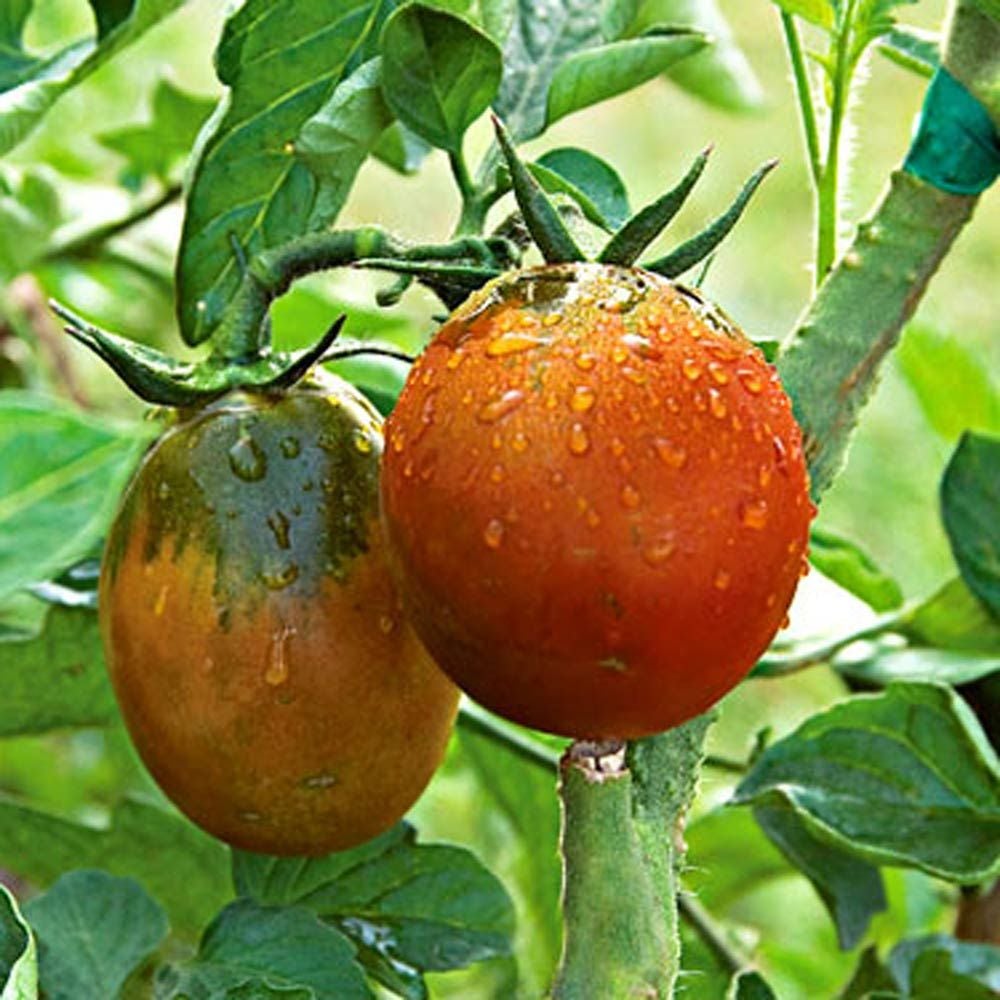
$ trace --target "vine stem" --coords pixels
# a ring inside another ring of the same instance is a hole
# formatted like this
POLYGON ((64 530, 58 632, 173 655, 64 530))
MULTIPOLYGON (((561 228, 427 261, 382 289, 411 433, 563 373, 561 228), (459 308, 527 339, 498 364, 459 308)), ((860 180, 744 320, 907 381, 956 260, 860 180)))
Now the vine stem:
POLYGON ((779 14, 793 75, 801 122, 806 143, 809 167, 814 189, 818 190, 822 173, 822 163, 816 118, 812 97, 812 92, 797 28, 793 16, 782 10, 779 14))

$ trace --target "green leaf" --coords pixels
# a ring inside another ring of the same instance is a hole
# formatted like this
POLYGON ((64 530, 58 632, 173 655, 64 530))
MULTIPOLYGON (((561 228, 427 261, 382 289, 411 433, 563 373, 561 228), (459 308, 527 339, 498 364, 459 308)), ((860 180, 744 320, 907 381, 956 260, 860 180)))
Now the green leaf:
POLYGON ((866 603, 877 612, 884 612, 898 608, 903 602, 903 595, 899 584, 876 564, 873 559, 854 542, 824 528, 813 527, 810 534, 809 559, 813 566, 840 586, 866 603))
POLYGON ((945 470, 941 483, 942 518, 961 576, 972 592, 996 615, 1000 615, 1000 464, 1000 439, 966 432, 962 437, 945 470))
POLYGON ((627 190, 617 172, 607 163, 592 153, 573 147, 560 147, 544 153, 530 168, 544 188, 551 193, 560 192, 567 194, 577 202, 588 219, 603 228, 612 230, 618 228, 630 214, 627 190))
POLYGON ((231 90, 200 135, 197 161, 191 181, 178 261, 178 317, 186 343, 199 344, 214 330, 239 284, 240 275, 231 240, 237 239, 248 259, 303 234, 325 228, 334 220, 323 213, 323 183, 295 152, 302 128, 333 98, 337 87, 365 57, 378 23, 380 4, 375 0, 343 0, 334 12, 309 0, 249 0, 228 17, 216 55, 217 73, 231 90))
POLYGON ((65 874, 46 893, 26 904, 25 913, 38 939, 40 985, 47 1000, 101 1000, 118 995, 126 979, 158 947, 168 933, 167 917, 161 908, 134 879, 116 877, 102 871, 80 870, 65 874))
POLYGON ((116 875, 134 878, 164 907, 177 934, 193 936, 230 895, 228 876, 225 847, 180 817, 144 802, 125 800, 114 809, 109 827, 98 828, 77 823, 0 798, 0 866, 39 886, 47 886, 65 872, 78 867, 99 868, 116 875))
POLYGON ((753 810, 755 818, 768 837, 782 852, 811 882, 828 910, 836 926, 838 942, 842 950, 852 950, 865 937, 873 916, 886 909, 887 902, 881 875, 877 868, 815 837, 792 809, 773 806, 759 806, 753 810))
POLYGON ((126 481, 154 429, 150 424, 124 427, 103 422, 51 399, 15 390, 0 392, 0 596, 53 576, 91 553, 106 531, 126 481))
POLYGON ((756 971, 744 971, 735 975, 727 993, 727 1000, 778 1000, 777 996, 761 974, 756 971))
MULTIPOLYGON (((22 75, 12 89, 0 94, 0 156, 14 148, 37 126, 47 112, 64 93, 81 82, 183 4, 185 0, 134 0, 130 12, 101 38, 79 42, 67 47, 54 57, 35 61, 30 66, 30 76, 22 75)), ((0 82, 3 82, 3 60, 0 58, 0 82)))
POLYGON ((369 1000, 373 995, 356 960, 353 945, 338 931, 302 907, 264 907, 248 899, 240 899, 227 906, 205 931, 196 957, 188 963, 164 966, 156 973, 156 1000, 189 1000, 194 997, 212 1000, 237 997, 252 1000, 268 998, 295 1000, 369 1000))
POLYGON ((954 1000, 995 1000, 997 992, 969 977, 956 973, 952 965, 948 951, 941 949, 924 951, 915 960, 910 974, 911 990, 908 996, 914 1000, 940 1000, 944 997, 954 1000))
POLYGON ((884 686, 894 681, 935 682, 954 686, 969 683, 1000 670, 1000 654, 992 654, 928 648, 884 648, 877 643, 861 643, 856 647, 850 646, 833 658, 831 665, 841 674, 869 684, 884 686))
POLYGON ((915 965, 924 953, 943 954, 946 959, 943 966, 954 974, 974 980, 993 991, 1000 991, 1000 948, 993 944, 961 941, 942 933, 902 941, 894 947, 888 957, 888 966, 900 988, 908 994, 916 985, 913 981, 916 971, 915 965))
POLYGON ((547 126, 569 114, 627 91, 654 78, 676 62, 704 48, 707 40, 699 33, 682 29, 672 29, 661 33, 609 43, 572 54, 561 63, 552 77, 548 93, 546 119, 547 126))
POLYGON ((661 25, 679 26, 696 30, 712 40, 710 45, 667 70, 666 75, 671 81, 705 102, 731 112, 757 111, 764 103, 763 89, 747 58, 736 43, 728 23, 722 14, 715 0, 645 0, 631 29, 632 34, 642 34, 661 25))
POLYGON ((34 935, 20 913, 15 899, 4 885, 0 884, 0 1000, 37 1000, 37 955, 34 935))
POLYGON ((320 184, 314 210, 319 217, 333 219, 338 215, 348 195, 356 175, 362 164, 394 119, 381 93, 381 59, 375 58, 361 65, 335 89, 330 99, 302 128, 296 146, 296 155, 308 166, 320 184))
POLYGON ((397 121, 384 132, 375 146, 373 152, 376 157, 394 170, 405 175, 411 175, 418 171, 433 147, 397 121))
POLYGON ((135 0, 87 0, 93 10, 98 30, 98 38, 102 39, 125 20, 130 14, 135 0))
POLYGON ((878 45, 878 50, 893 62, 922 76, 930 78, 941 63, 940 39, 938 35, 910 27, 896 27, 889 31, 878 45))
POLYGON ((410 3, 399 10, 386 22, 381 41, 383 64, 383 86, 387 102, 399 119, 414 132, 433 145, 456 153, 460 151, 464 132, 486 109, 497 93, 502 71, 500 50, 489 36, 461 18, 421 3, 410 3))
POLYGON ((916 643, 949 649, 998 654, 1000 650, 1000 622, 968 588, 961 578, 955 578, 915 608, 900 622, 899 631, 916 643))
POLYGON ((118 711, 106 672, 96 614, 90 609, 53 606, 47 611, 40 634, 16 640, 0 640, 0 688, 5 693, 0 705, 0 736, 39 733, 63 727, 105 725, 117 719, 118 711))
POLYGON ((896 996, 897 982, 879 960, 876 946, 870 946, 864 950, 850 981, 839 996, 839 1000, 868 1000, 873 994, 886 991, 896 996))
POLYGON ((43 256, 50 246, 53 231, 63 222, 64 214, 57 186, 58 180, 48 169, 41 168, 24 171, 6 170, 0 172, 0 277, 11 278, 28 269, 43 256))
POLYGON ((428 972, 455 969, 509 952, 513 921, 512 905, 502 885, 466 850, 455 847, 416 844, 413 829, 401 824, 359 848, 314 859, 280 859, 236 851, 233 856, 233 877, 238 892, 264 904, 301 905, 338 927, 361 947, 375 951, 383 960, 428 972))
POLYGON ((813 836, 871 863, 916 868, 951 881, 977 882, 1000 872, 996 846, 1000 832, 1000 763, 971 710, 949 687, 927 684, 895 683, 878 695, 854 697, 812 717, 789 736, 767 748, 733 796, 736 803, 792 808, 813 836))
POLYGON ((910 324, 905 331, 897 353, 899 367, 932 428, 948 441, 957 439, 964 430, 1000 431, 1000 393, 983 358, 957 337, 940 333, 927 326, 910 324))
POLYGON ((179 163, 183 162, 189 154, 199 131, 217 103, 214 99, 191 94, 177 87, 169 79, 163 78, 157 84, 153 93, 150 119, 142 124, 121 127, 98 135, 97 139, 102 145, 125 158, 128 164, 128 176, 136 180, 151 176, 167 181, 179 163))
POLYGON ((564 60, 574 53, 601 44, 604 39, 601 28, 600 5, 586 0, 552 0, 546 5, 544 18, 539 17, 535 0, 517 0, 517 10, 503 50, 503 75, 499 92, 493 106, 495 111, 504 121, 516 143, 536 136, 544 130, 549 87, 553 76, 564 60))
POLYGON ((775 0, 778 6, 787 13, 801 18, 823 28, 830 29, 834 28, 836 3, 829 0, 775 0))

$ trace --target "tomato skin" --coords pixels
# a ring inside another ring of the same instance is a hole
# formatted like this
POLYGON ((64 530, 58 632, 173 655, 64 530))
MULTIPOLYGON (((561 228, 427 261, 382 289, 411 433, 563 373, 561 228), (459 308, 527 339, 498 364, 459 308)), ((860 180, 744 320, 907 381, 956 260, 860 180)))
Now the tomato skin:
POLYGON ((332 378, 276 397, 234 395, 183 419, 155 443, 130 484, 110 534, 100 587, 100 616, 109 672, 126 723, 144 763, 165 792, 194 822, 235 847, 272 854, 315 855, 356 845, 391 826, 417 798, 442 758, 456 710, 458 692, 434 665, 404 619, 386 566, 378 520, 378 465, 382 447, 380 417, 352 387, 332 378))
POLYGON ((653 274, 594 263, 533 268, 498 279, 470 298, 444 325, 418 362, 388 423, 381 496, 389 553, 409 617, 435 660, 474 700, 514 721, 565 736, 634 739, 673 727, 709 707, 743 678, 780 627, 803 568, 811 506, 799 429, 773 369, 745 336, 695 294, 653 274))

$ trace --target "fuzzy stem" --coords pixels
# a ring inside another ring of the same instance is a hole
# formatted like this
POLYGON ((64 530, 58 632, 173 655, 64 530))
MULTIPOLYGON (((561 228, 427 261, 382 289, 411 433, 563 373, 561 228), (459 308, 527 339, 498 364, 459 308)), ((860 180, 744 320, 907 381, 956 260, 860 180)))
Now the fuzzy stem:
POLYGON ((554 1000, 604 1000, 609 997, 671 997, 680 967, 680 947, 677 932, 678 866, 683 852, 682 827, 699 777, 706 731, 714 716, 708 713, 659 736, 629 744, 624 754, 578 742, 569 749, 561 762, 560 794, 563 808, 564 913, 565 933, 563 953, 552 994, 554 1000))
POLYGON ((822 169, 818 132, 809 79, 796 24, 792 15, 781 10, 780 18, 793 75, 801 122, 806 143, 810 171, 814 187, 818 190, 822 169))

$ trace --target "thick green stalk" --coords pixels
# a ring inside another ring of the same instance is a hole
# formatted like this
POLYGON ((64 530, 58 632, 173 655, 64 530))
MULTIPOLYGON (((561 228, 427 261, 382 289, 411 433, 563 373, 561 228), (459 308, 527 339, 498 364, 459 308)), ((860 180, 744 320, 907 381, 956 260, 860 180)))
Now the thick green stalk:
MULTIPOLYGON (((893 174, 888 190, 868 220, 860 225, 851 246, 823 282, 777 364, 802 428, 814 499, 819 497, 838 471, 859 412, 871 394, 880 363, 896 343, 903 325, 914 311, 932 277, 977 203, 977 196, 949 194, 901 170, 893 174)), ((960 1, 953 19, 944 62, 951 73, 978 94, 994 122, 1000 122, 1000 24, 960 1)))
POLYGON ((560 793, 563 809, 562 851, 564 867, 563 907, 565 924, 564 949, 552 994, 554 1000, 603 1000, 632 997, 671 998, 680 965, 677 900, 679 859, 683 851, 682 829, 702 764, 705 733, 714 716, 704 715, 660 736, 616 748, 603 748, 584 743, 574 744, 561 761, 560 793))

